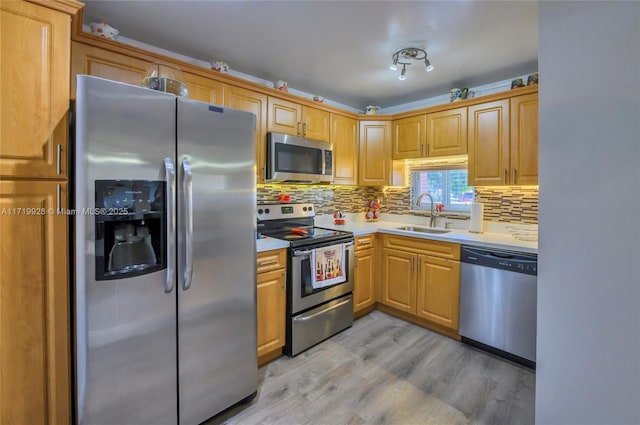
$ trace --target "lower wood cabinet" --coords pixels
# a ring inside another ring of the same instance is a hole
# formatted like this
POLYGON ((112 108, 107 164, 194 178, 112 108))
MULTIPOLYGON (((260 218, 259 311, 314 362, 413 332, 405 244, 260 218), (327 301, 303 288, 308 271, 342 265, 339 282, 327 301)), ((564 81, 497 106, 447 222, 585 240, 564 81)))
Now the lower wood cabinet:
POLYGON ((429 256, 419 255, 417 262, 417 287, 416 312, 418 316, 452 329, 458 330, 459 306, 460 268, 459 261, 440 258, 429 256))
POLYGON ((286 249, 258 252, 257 261, 257 351, 259 366, 279 357, 282 353, 282 348, 285 344, 286 285, 286 249))
POLYGON ((49 211, 66 206, 67 182, 43 181, 4 181, 0 182, 0 424, 65 424, 71 422, 70 327, 69 320, 70 304, 68 262, 68 216, 49 211))
POLYGON ((375 234, 360 236, 355 239, 354 290, 353 296, 354 302, 354 313, 357 313, 373 306, 376 300, 375 295, 376 263, 375 234))
POLYGON ((459 254, 460 247, 458 244, 388 235, 384 235, 382 257, 382 294, 380 303, 402 312, 425 319, 429 322, 457 332, 458 328, 460 271, 459 254))

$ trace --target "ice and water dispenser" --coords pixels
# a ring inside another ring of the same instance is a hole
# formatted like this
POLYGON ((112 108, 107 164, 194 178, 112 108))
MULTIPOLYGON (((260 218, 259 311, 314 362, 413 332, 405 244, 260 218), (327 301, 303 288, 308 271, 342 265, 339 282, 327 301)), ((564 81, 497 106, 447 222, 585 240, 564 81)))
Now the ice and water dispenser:
POLYGON ((127 278, 161 270, 166 267, 166 216, 165 181, 119 180, 99 180, 95 182, 96 255, 96 280, 107 280, 127 278))

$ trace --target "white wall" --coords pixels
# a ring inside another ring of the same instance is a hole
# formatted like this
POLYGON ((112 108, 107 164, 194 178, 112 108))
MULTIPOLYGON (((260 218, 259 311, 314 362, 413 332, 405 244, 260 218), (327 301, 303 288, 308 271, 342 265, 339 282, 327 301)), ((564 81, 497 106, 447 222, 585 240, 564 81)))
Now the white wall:
POLYGON ((640 2, 539 2, 540 142, 540 217, 537 372, 536 377, 536 423, 541 424, 640 424, 640 2))

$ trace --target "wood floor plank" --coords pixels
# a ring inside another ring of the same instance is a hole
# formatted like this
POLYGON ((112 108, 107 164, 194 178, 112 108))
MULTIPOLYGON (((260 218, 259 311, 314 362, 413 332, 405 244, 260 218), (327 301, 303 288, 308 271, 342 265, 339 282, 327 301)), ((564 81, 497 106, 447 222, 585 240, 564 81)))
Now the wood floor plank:
POLYGON ((212 419, 206 425, 249 425, 258 424, 303 425, 345 424, 351 425, 388 424, 394 425, 431 424, 534 424, 535 375, 531 370, 378 311, 374 311, 354 322, 354 326, 294 358, 283 357, 260 369, 258 396, 250 404, 235 407, 212 419))

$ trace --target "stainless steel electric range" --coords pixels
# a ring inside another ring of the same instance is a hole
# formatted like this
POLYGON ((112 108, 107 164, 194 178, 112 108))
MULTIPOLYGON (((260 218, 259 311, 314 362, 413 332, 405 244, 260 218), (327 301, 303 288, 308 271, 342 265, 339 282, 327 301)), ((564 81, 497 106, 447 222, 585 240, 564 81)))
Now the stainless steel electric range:
POLYGON ((286 326, 286 338, 285 355, 294 356, 333 335, 351 326, 353 322, 353 291, 354 237, 352 232, 341 231, 321 228, 314 225, 315 209, 313 204, 271 204, 257 206, 257 228, 261 235, 289 241, 286 287, 287 291, 286 326))

